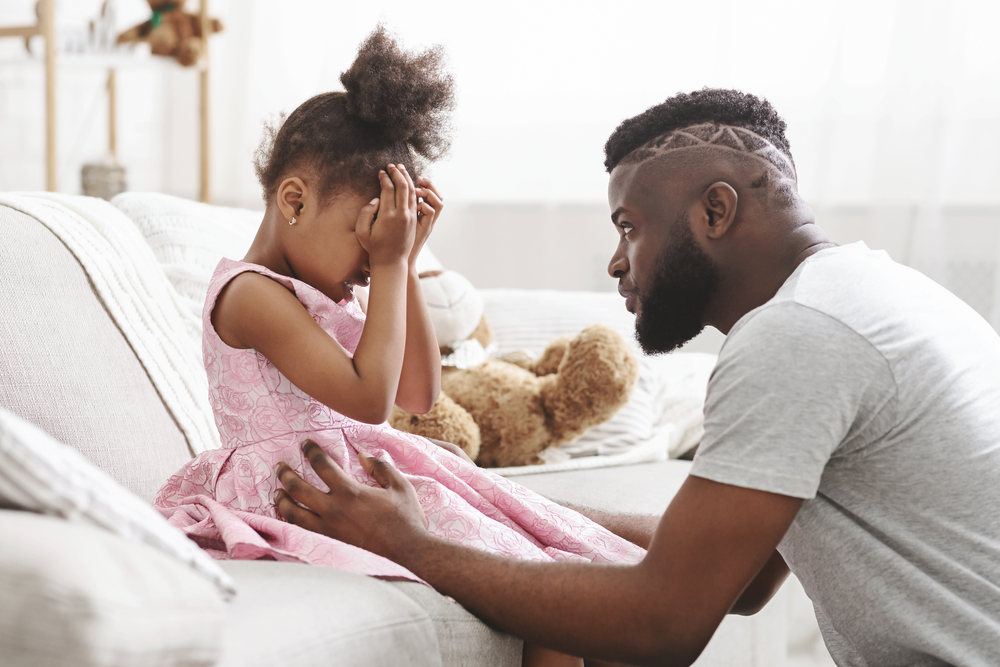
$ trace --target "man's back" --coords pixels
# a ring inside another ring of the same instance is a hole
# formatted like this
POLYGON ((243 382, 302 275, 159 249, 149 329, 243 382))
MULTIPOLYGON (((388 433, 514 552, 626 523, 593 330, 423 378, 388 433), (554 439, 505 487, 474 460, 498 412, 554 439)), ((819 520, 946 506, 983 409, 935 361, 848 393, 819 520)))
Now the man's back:
POLYGON ((923 276, 857 244, 818 253, 801 264, 770 302, 744 316, 732 329, 710 383, 706 409, 706 434, 692 474, 727 483, 807 498, 779 549, 814 601, 826 641, 840 664, 991 664, 1000 653, 1000 375, 1000 337, 970 308, 923 276))

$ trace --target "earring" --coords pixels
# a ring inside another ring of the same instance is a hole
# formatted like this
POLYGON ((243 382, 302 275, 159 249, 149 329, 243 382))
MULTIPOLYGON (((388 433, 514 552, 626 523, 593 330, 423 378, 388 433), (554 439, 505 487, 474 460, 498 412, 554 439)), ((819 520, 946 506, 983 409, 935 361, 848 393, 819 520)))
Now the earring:
POLYGON ((295 225, 297 222, 296 218, 293 216, 288 222, 289 225, 295 225))

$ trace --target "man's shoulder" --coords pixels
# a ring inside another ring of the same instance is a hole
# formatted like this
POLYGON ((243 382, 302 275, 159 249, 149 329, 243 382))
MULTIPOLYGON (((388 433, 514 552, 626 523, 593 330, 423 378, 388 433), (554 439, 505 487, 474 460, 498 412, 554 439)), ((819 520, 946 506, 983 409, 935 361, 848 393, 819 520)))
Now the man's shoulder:
POLYGON ((808 258, 799 265, 772 300, 776 303, 791 302, 823 312, 840 319, 875 308, 877 312, 884 312, 885 301, 893 301, 900 291, 907 293, 920 293, 935 289, 935 284, 919 273, 895 262, 883 251, 870 250, 863 242, 823 250, 808 258))
POLYGON ((822 313, 822 318, 808 318, 814 326, 845 327, 877 347, 889 343, 895 337, 917 329, 935 331, 935 323, 945 320, 966 322, 971 328, 981 318, 966 304, 919 272, 894 262, 884 251, 872 251, 863 242, 822 251, 802 262, 770 301, 744 316, 733 329, 731 335, 742 330, 754 331, 804 327, 804 313, 822 313), (747 326, 756 319, 755 326, 747 326))

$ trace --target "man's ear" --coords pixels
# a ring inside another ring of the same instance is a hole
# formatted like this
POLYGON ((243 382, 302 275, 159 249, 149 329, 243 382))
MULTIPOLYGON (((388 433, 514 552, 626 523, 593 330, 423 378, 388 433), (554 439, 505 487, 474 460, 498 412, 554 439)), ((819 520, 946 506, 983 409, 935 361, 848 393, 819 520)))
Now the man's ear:
POLYGON ((290 177, 283 180, 279 185, 276 192, 276 198, 279 209, 286 220, 300 217, 305 200, 307 196, 307 189, 305 184, 300 177, 290 177))
POLYGON ((729 231, 735 219, 737 209, 738 197, 737 193, 733 187, 724 181, 718 181, 706 188, 698 202, 702 226, 702 230, 706 237, 713 239, 720 239, 729 231))

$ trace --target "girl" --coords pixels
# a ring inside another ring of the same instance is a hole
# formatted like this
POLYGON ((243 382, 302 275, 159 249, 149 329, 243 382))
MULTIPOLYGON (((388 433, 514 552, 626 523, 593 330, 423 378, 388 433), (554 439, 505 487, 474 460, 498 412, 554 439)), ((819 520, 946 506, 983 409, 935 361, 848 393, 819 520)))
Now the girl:
MULTIPOLYGON (((210 283, 203 315, 203 353, 210 386, 210 400, 224 447, 198 456, 182 468, 159 492, 154 504, 173 523, 217 558, 272 559, 310 563, 371 575, 417 579, 411 572, 379 556, 281 521, 271 502, 278 485, 273 467, 284 460, 315 487, 327 488, 304 461, 300 446, 306 438, 315 441, 352 477, 377 486, 360 465, 359 452, 383 458, 407 475, 416 488, 432 531, 441 536, 499 554, 528 559, 585 559, 602 562, 637 562, 644 552, 570 510, 559 507, 421 437, 396 431, 384 423, 394 403, 410 412, 425 413, 437 399, 440 382, 440 355, 413 264, 442 210, 442 199, 428 179, 418 178, 419 158, 434 159, 447 149, 447 114, 453 103, 452 80, 442 72, 440 49, 414 55, 402 51, 380 26, 364 43, 352 67, 340 77, 347 92, 319 94, 296 109, 277 130, 270 130, 255 159, 267 206, 262 225, 242 261, 221 260, 210 283), (366 314, 353 289, 371 283, 366 314)), ((526 664, 557 664, 569 657, 527 647, 526 664)))

